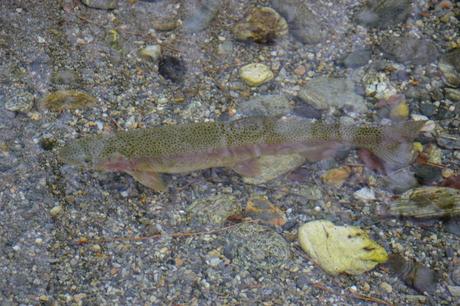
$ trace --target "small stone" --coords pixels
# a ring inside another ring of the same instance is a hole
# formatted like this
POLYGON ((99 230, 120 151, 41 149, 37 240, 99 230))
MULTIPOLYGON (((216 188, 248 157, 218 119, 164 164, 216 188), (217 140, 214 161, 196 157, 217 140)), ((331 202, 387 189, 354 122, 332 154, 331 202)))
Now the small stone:
MULTIPOLYGON (((445 88, 445 92, 446 96, 449 100, 457 102, 460 101, 460 90, 451 88, 445 88)), ((459 108, 460 106, 460 105, 458 106, 459 108)))
POLYGON ((262 96, 257 96, 246 102, 242 102, 239 107, 238 111, 245 116, 273 116, 286 115, 292 111, 292 107, 289 102, 289 99, 284 95, 266 95, 262 96))
POLYGON ((420 219, 427 218, 443 218, 460 216, 460 190, 452 188, 444 187, 425 186, 409 190, 400 196, 401 197, 393 202, 388 211, 390 215, 416 218, 420 219))
POLYGON ((23 112, 25 113, 31 110, 33 106, 34 102, 34 97, 31 93, 24 91, 23 91, 10 98, 6 100, 5 107, 5 108, 10 111, 17 112, 23 112))
POLYGON ((402 22, 405 22, 409 16, 411 11, 411 0, 379 0, 377 1, 368 1, 366 6, 358 14, 356 18, 358 23, 371 27, 384 28, 395 25, 402 22))
POLYGON ((322 25, 320 19, 309 8, 306 1, 302 0, 271 0, 271 6, 281 14, 287 20, 288 24, 292 25, 291 30, 294 37, 304 44, 316 44, 324 41, 327 37, 327 29, 322 25))
POLYGON ((381 99, 388 100, 393 96, 397 95, 397 91, 391 83, 391 82, 385 74, 371 70, 363 76, 362 80, 366 95, 371 97, 375 97, 377 99, 381 99))
POLYGON ((240 205, 235 197, 231 195, 223 194, 220 194, 196 200, 187 208, 187 218, 199 224, 211 224, 216 225, 221 224, 225 222, 229 216, 238 214, 242 211, 240 205))
POLYGON ((298 96, 307 103, 318 109, 327 109, 331 107, 344 108, 350 107, 357 112, 365 112, 367 109, 366 103, 363 97, 359 95, 355 92, 355 84, 351 80, 343 78, 333 78, 321 77, 310 81, 299 91, 298 96))
POLYGON ((285 19, 278 14, 275 10, 269 7, 255 7, 242 20, 237 23, 233 30, 233 32, 237 39, 242 40, 248 40, 260 43, 272 43, 275 39, 285 35, 288 33, 288 25, 285 19))
POLYGON ((252 177, 243 177, 243 181, 248 184, 258 185, 265 183, 302 165, 305 161, 305 157, 301 154, 284 154, 280 155, 263 155, 259 158, 258 163, 261 170, 258 176, 252 177))
POLYGON ((375 192, 371 189, 367 187, 364 187, 353 193, 354 197, 357 199, 365 201, 371 201, 376 199, 375 194, 375 192))
POLYGON ((390 293, 393 291, 392 288, 392 286, 386 282, 382 282, 381 284, 380 282, 380 288, 382 288, 385 292, 390 293))
POLYGON ((144 57, 148 58, 154 61, 156 61, 160 58, 161 54, 161 46, 159 45, 148 45, 140 50, 140 55, 144 57))
POLYGON ((409 115, 409 108, 408 104, 404 101, 403 101, 391 108, 390 114, 390 118, 395 119, 407 119, 409 115))
POLYGON ((359 49, 361 50, 356 50, 347 55, 343 61, 343 62, 346 67, 353 68, 357 68, 365 65, 368 64, 369 60, 370 60, 372 55, 372 51, 369 49, 359 49))
POLYGON ((453 87, 460 87, 460 47, 447 53, 442 56, 439 63, 439 67, 445 79, 447 84, 453 87))
POLYGON ((347 166, 342 167, 329 170, 321 176, 321 178, 326 184, 338 187, 342 186, 345 181, 347 180, 351 173, 351 168, 347 166))
POLYGON ((96 244, 93 244, 91 247, 91 249, 93 252, 100 253, 102 249, 100 245, 96 244))
POLYGON ((304 65, 300 65, 298 66, 294 69, 294 73, 298 76, 299 76, 299 77, 304 75, 306 71, 306 69, 304 65))
POLYGON ((188 33, 197 33, 205 30, 218 13, 221 6, 222 6, 223 0, 203 0, 199 1, 186 1, 190 5, 185 7, 189 14, 184 20, 183 29, 188 33))
POLYGON ((460 135, 453 134, 449 134, 442 132, 436 137, 437 144, 442 147, 446 149, 453 150, 459 150, 460 148, 460 135))
POLYGON ((41 100, 40 105, 42 108, 46 108, 54 112, 60 112, 65 110, 69 110, 82 109, 96 105, 97 100, 93 97, 84 92, 76 90, 58 90, 50 93, 41 100))
POLYGON ((187 71, 185 64, 182 59, 171 56, 165 56, 160 59, 158 69, 160 74, 166 79, 170 80, 175 83, 180 83, 184 81, 185 75, 187 71))
POLYGON ((82 0, 82 3, 91 8, 101 9, 108 10, 116 9, 118 6, 118 0, 82 0))
POLYGON ((240 69, 240 77, 250 86, 258 86, 269 81, 273 79, 274 75, 268 66, 258 63, 249 64, 244 66, 240 69))
POLYGON ((57 217, 60 213, 61 215, 62 210, 63 210, 62 206, 58 205, 54 207, 50 210, 50 215, 53 217, 57 217))
POLYGON ((383 40, 380 46, 387 58, 395 60, 401 63, 412 64, 427 64, 436 61, 439 54, 439 52, 434 42, 429 39, 416 37, 409 34, 405 34, 397 37, 395 36, 390 36, 383 40))
POLYGON ((49 297, 45 295, 40 295, 39 297, 39 301, 42 302, 47 302, 49 301, 49 297))

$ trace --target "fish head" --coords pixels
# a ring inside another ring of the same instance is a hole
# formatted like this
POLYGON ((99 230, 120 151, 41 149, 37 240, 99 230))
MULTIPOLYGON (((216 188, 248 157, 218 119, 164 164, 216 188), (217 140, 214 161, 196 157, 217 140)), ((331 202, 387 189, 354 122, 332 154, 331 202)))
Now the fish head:
POLYGON ((74 166, 78 166, 83 167, 89 169, 97 167, 101 160, 105 145, 105 141, 100 137, 91 137, 89 138, 83 138, 72 142, 67 144, 59 151, 58 155, 58 159, 63 162, 74 166))

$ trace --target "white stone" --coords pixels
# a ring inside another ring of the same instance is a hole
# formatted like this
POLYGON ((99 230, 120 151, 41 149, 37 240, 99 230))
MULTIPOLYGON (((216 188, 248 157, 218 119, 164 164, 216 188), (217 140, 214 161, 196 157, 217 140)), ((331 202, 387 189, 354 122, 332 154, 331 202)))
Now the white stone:
POLYGON ((375 200, 375 192, 371 189, 367 187, 364 187, 353 193, 355 194, 353 194, 356 199, 362 200, 364 201, 375 200))

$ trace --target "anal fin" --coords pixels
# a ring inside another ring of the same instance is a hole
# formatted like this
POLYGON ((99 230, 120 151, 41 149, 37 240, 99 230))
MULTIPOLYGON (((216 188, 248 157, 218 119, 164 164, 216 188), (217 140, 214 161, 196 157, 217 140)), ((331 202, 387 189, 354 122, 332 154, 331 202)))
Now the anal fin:
POLYGON ((166 185, 159 174, 153 171, 147 170, 127 170, 126 172, 131 175, 134 179, 140 183, 145 186, 153 189, 158 192, 162 192, 167 190, 167 186, 166 185))

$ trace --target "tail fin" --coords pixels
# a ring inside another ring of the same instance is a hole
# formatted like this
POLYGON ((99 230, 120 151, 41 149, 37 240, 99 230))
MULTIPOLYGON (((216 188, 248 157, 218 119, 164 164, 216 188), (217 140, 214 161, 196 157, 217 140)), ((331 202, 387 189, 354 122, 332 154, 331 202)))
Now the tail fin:
POLYGON ((381 142, 376 146, 368 149, 383 162, 383 167, 386 173, 389 173, 407 166, 414 160, 414 154, 412 148, 412 143, 427 121, 406 121, 389 126, 383 127, 383 137, 381 142))

